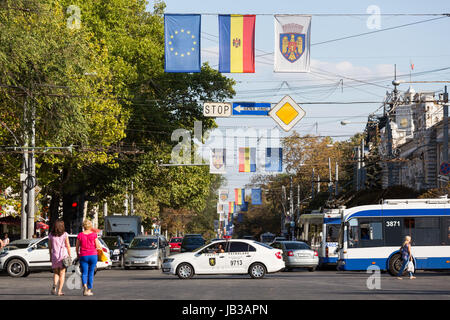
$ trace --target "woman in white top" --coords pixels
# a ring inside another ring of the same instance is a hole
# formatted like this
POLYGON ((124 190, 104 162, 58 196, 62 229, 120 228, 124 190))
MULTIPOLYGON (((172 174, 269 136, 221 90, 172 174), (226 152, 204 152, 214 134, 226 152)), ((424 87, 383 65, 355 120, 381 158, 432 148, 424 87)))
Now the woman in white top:
POLYGON ((6 233, 4 234, 3 245, 6 246, 10 243, 10 239, 8 238, 8 234, 6 233))

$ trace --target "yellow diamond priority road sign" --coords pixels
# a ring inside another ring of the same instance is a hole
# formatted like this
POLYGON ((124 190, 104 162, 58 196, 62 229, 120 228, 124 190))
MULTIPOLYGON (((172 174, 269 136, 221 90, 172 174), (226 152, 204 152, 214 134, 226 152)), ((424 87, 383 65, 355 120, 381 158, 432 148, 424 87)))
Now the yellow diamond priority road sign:
POLYGON ((278 124, 283 130, 287 131, 291 130, 305 115, 306 113, 290 96, 286 96, 273 108, 272 108, 269 114, 278 124))

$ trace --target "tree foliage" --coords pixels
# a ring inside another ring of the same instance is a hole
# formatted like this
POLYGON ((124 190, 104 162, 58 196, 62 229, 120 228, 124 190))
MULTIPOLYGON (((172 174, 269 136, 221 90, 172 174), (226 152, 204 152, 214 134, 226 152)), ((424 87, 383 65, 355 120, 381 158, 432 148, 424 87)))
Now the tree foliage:
MULTIPOLYGON (((233 82, 206 64, 198 74, 169 74, 164 72, 164 28, 163 21, 164 3, 156 0, 152 13, 146 10, 146 0, 4 0, 0 9, 0 73, 2 81, 0 88, 0 145, 23 145, 29 124, 23 121, 23 108, 36 109, 36 145, 42 147, 65 147, 73 145, 73 153, 65 151, 41 153, 37 156, 38 179, 44 193, 52 196, 50 211, 54 220, 57 216, 60 200, 64 201, 64 213, 67 221, 76 217, 65 211, 74 197, 94 196, 97 203, 109 199, 111 211, 123 212, 123 200, 134 182, 135 213, 142 216, 147 227, 163 213, 179 211, 200 214, 205 212, 215 179, 205 167, 165 168, 157 164, 169 162, 171 150, 176 142, 170 140, 174 129, 185 128, 192 131, 194 121, 202 121, 203 131, 215 127, 214 119, 202 117, 202 101, 222 101, 234 95, 233 82), (79 7, 81 28, 70 28, 69 21, 74 18, 73 6, 79 7)), ((12 186, 18 191, 17 175, 21 164, 21 153, 10 153, 0 159, 0 183, 4 186, 12 186)), ((211 225, 209 217, 201 228, 211 225)))

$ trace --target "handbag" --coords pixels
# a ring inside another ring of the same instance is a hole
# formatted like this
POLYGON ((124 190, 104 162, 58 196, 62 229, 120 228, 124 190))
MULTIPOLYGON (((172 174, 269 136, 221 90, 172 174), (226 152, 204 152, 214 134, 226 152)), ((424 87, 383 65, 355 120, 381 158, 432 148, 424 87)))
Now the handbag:
MULTIPOLYGON (((62 259, 62 264, 64 268, 67 268, 71 266, 72 264, 72 260, 70 256, 70 255, 67 256, 62 259)), ((65 246, 61 246, 60 252, 61 254, 61 252, 64 247, 65 246)), ((64 245, 65 243, 66 238, 64 241, 64 245)))
POLYGON ((104 254, 103 250, 99 249, 97 249, 98 260, 102 262, 104 262, 108 261, 108 259, 106 255, 104 254))
POLYGON ((413 261, 409 261, 407 267, 407 271, 410 272, 414 273, 415 270, 413 261))
POLYGON ((70 256, 66 256, 68 257, 65 257, 62 261, 63 266, 66 268, 70 267, 72 265, 72 261, 70 256))

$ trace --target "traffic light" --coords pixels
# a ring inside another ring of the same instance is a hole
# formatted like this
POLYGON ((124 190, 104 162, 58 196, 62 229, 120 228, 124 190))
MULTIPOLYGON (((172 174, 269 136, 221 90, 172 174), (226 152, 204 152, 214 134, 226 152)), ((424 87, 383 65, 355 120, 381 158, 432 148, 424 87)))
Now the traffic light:
POLYGON ((72 202, 72 208, 76 208, 78 205, 78 203, 76 202, 72 202))

